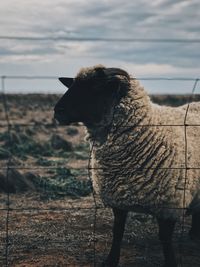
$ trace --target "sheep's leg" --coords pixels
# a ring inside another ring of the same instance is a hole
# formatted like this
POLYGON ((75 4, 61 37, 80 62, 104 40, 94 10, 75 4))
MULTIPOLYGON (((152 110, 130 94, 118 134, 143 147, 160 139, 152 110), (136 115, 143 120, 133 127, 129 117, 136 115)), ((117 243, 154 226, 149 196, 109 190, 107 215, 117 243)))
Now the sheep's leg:
POLYGON ((200 212, 198 213, 194 213, 192 216, 192 226, 190 231, 189 234, 192 240, 200 240, 200 212))
POLYGON ((161 242, 163 247, 163 251, 165 259, 165 263, 164 267, 177 267, 177 265, 173 248, 172 243, 172 236, 174 229, 175 225, 175 221, 168 219, 163 219, 159 218, 158 220, 159 230, 159 238, 161 242))
POLYGON ((112 244, 110 252, 106 260, 103 264, 103 266, 116 267, 118 266, 119 261, 120 257, 120 253, 121 243, 123 237, 125 226, 127 215, 127 211, 122 210, 114 208, 113 210, 114 216, 113 235, 112 244))

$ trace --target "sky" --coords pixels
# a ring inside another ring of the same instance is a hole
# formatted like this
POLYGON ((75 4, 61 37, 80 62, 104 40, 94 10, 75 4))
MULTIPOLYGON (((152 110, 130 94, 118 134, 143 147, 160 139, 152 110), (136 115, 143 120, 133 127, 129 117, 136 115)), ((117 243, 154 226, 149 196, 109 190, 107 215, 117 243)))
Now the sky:
MULTIPOLYGON (((173 0, 136 0, 132 1, 128 0, 49 0, 1 0, 0 5, 0 76, 21 76, 25 75, 54 76, 54 80, 34 80, 6 79, 6 91, 11 92, 64 92, 65 88, 57 81, 56 77, 63 76, 74 76, 81 67, 90 66, 97 64, 102 64, 108 67, 121 67, 138 79, 145 77, 179 77, 200 78, 200 0, 190 0, 181 1, 173 0), (112 41, 79 40, 78 38, 117 39, 112 41), (151 39, 168 40, 168 42, 141 42, 141 39, 151 39), (121 43, 120 39, 132 39, 121 43), (176 42, 172 40, 178 39, 183 41, 176 42)), ((180 93, 191 92, 194 81, 141 81, 149 93, 180 93)), ((198 83, 196 90, 200 91, 198 83)))

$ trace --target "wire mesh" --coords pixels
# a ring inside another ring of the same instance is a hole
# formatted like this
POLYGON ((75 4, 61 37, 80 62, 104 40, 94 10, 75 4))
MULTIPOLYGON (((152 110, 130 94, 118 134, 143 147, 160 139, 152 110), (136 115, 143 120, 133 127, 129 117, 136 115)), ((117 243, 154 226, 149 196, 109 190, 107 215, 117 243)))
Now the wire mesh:
MULTIPOLYGON (((67 206, 56 208, 56 204, 43 207, 41 203, 37 206, 31 205, 27 206, 19 205, 13 205, 13 200, 9 188, 10 184, 9 177, 9 173, 13 170, 18 170, 48 171, 60 168, 55 166, 44 166, 40 167, 32 165, 27 166, 25 165, 19 166, 13 163, 12 153, 10 153, 6 161, 6 165, 1 166, 1 170, 5 170, 6 174, 6 205, 1 207, 0 208, 0 212, 6 212, 5 227, 5 244, 4 248, 5 252, 2 257, 2 261, 6 267, 11 266, 18 256, 13 251, 14 242, 11 237, 10 233, 12 230, 13 217, 14 215, 11 216, 11 212, 23 213, 27 211, 29 219, 36 211, 39 215, 42 212, 63 212, 68 215, 61 218, 65 221, 68 221, 73 212, 83 211, 88 212, 88 217, 91 224, 91 232, 86 241, 76 236, 74 239, 74 244, 71 243, 72 239, 67 240, 66 232, 61 241, 60 236, 52 237, 52 240, 42 240, 41 238, 37 240, 32 240, 29 246, 38 246, 45 251, 45 248, 56 244, 60 245, 63 244, 68 248, 63 253, 67 253, 71 249, 74 250, 83 243, 84 249, 86 249, 87 245, 92 246, 92 252, 87 252, 90 259, 90 265, 97 266, 100 258, 97 253, 103 257, 106 252, 102 253, 99 248, 99 242, 105 242, 97 232, 98 224, 99 224, 98 219, 99 214, 103 217, 102 212, 108 213, 110 217, 110 210, 102 205, 92 189, 92 194, 93 204, 82 206, 77 205, 77 202, 72 200, 67 206), (91 219, 91 209, 94 213, 91 219), (71 248, 69 248, 68 242, 70 241, 71 248), (10 253, 14 255, 12 259, 10 253), (76 237, 78 241, 76 243, 76 237)), ((168 126, 179 127, 183 127, 184 131, 185 145, 184 152, 185 150, 184 161, 181 166, 171 166, 159 169, 180 169, 185 171, 183 197, 182 218, 180 228, 179 238, 177 240, 179 251, 179 265, 184 267, 184 249, 182 245, 184 241, 184 235, 187 227, 185 212, 187 208, 185 198, 188 175, 188 170, 193 169, 200 170, 200 166, 188 166, 188 141, 187 130, 189 126, 199 127, 200 124, 188 124, 187 119, 191 100, 192 102, 199 80, 200 79, 186 78, 180 78, 184 81, 187 80, 194 81, 193 87, 187 105, 183 122, 182 124, 166 124, 158 125, 154 124, 142 125, 132 125, 120 126, 123 127, 163 127, 168 126)), ((26 127, 35 126, 36 122, 30 123, 19 122, 13 121, 10 117, 9 107, 8 102, 5 85, 5 79, 25 79, 55 79, 55 77, 23 77, 1 76, 1 96, 5 117, 5 121, 0 126, 7 128, 8 138, 11 139, 12 133, 12 129, 18 127, 26 127)), ((145 266, 160 266, 159 257, 155 260, 151 258, 148 246, 144 250, 144 255, 141 257, 136 255, 136 259, 145 266)), ((87 169, 89 179, 92 180, 91 175, 91 171, 95 169, 91 164, 92 155, 96 140, 94 140, 88 152, 88 165, 84 167, 87 169)), ((51 130, 52 129, 57 127, 54 121, 45 123, 41 122, 37 122, 37 126, 44 126, 51 130)), ((153 80, 179 80, 179 78, 164 78, 156 78, 153 80)), ((43 189, 48 195, 49 191, 45 184, 43 189)), ((77 256, 80 264, 75 266, 85 266, 77 256)), ((145 80, 151 80, 154 78, 142 78, 145 80)), ((58 227, 57 227, 51 232, 58 231, 58 227)), ((105 246, 107 250, 109 246, 107 242, 105 246)), ((147 170, 156 168, 151 166, 147 170)), ((177 209, 177 207, 169 207, 172 209, 177 209)), ((41 229, 45 232, 45 227, 41 229)), ((83 127, 81 124, 77 127, 83 127)), ((67 226, 63 225, 64 229, 67 226)), ((105 215, 105 222, 107 219, 105 215)), ((34 224, 32 221, 30 225, 34 224)), ((69 264, 65 266, 71 266, 69 264)))

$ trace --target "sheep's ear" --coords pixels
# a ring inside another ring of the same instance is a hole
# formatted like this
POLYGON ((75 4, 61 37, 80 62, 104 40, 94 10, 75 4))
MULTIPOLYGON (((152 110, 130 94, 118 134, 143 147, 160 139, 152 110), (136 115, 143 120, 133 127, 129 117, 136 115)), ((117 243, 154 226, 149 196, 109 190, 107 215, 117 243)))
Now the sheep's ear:
POLYGON ((121 96, 125 96, 126 95, 128 90, 129 90, 129 85, 130 78, 129 74, 125 71, 121 69, 115 68, 108 68, 104 70, 104 72, 106 76, 107 83, 107 87, 113 91, 119 90, 118 94, 121 96))
POLYGON ((75 78, 61 77, 60 76, 59 81, 64 84, 67 88, 71 87, 72 83, 73 85, 74 79, 75 78))

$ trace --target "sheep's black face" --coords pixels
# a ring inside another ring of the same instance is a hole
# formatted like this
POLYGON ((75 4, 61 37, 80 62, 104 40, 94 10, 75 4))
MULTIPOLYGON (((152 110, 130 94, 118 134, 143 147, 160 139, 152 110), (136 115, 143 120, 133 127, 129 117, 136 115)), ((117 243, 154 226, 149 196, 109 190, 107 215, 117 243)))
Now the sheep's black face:
POLYGON ((82 122, 86 124, 92 124, 96 123, 100 121, 106 108, 112 100, 112 94, 107 94, 100 92, 102 91, 97 92, 92 86, 91 82, 81 81, 75 81, 74 83, 62 97, 58 102, 55 107, 55 118, 62 124, 69 124, 75 122, 82 122))
POLYGON ((78 77, 74 79, 66 78, 60 78, 61 82, 65 84, 69 88, 65 94, 61 98, 58 102, 55 107, 55 117, 59 122, 61 124, 67 125, 74 122, 82 122, 87 125, 92 125, 100 122, 104 115, 108 112, 111 107, 113 103, 114 97, 116 94, 119 83, 119 79, 114 79, 108 80, 107 77, 103 71, 104 69, 102 68, 95 72, 97 73, 91 77, 78 77))

